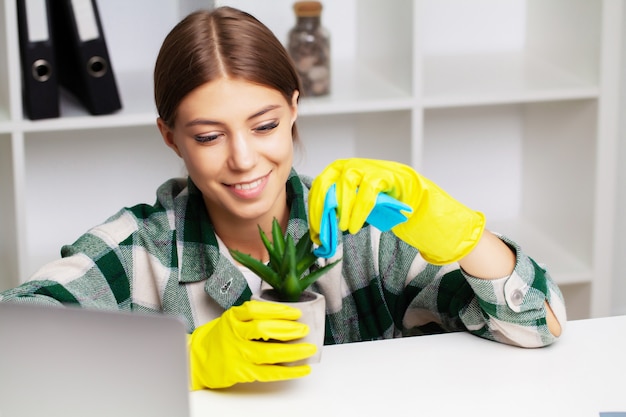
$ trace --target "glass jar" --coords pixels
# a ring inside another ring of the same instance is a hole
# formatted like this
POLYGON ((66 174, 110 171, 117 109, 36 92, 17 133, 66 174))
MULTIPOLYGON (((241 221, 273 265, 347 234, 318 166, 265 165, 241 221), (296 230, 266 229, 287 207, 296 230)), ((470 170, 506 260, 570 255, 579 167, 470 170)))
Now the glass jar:
POLYGON ((294 62, 301 79, 302 87, 301 96, 318 96, 330 94, 331 75, 330 68, 330 37, 328 32, 321 24, 321 18, 322 4, 317 1, 297 1, 293 6, 296 17, 296 25, 289 31, 288 42, 288 51, 294 62))

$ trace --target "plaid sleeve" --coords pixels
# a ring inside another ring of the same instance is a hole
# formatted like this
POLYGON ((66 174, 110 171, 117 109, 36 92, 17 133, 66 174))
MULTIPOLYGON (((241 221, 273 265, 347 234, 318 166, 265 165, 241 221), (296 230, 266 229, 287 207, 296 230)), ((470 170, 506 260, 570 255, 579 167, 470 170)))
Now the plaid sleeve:
POLYGON ((125 239, 129 239, 138 226, 135 220, 128 212, 121 212, 117 217, 106 223, 91 230, 80 238, 72 245, 65 246, 62 250, 62 258, 45 265, 32 276, 29 281, 15 288, 0 294, 0 301, 47 304, 73 304, 89 308, 114 309, 130 309, 131 281, 120 249, 125 239))
POLYGON ((526 347, 539 347, 547 345, 557 340, 547 327, 545 302, 549 304, 561 326, 565 326, 566 318, 565 307, 563 297, 558 287, 550 277, 548 271, 523 253, 514 242, 500 236, 516 253, 516 267, 510 276, 493 280, 480 279, 462 272, 476 296, 461 312, 460 317, 469 331, 482 337, 505 343, 526 347))

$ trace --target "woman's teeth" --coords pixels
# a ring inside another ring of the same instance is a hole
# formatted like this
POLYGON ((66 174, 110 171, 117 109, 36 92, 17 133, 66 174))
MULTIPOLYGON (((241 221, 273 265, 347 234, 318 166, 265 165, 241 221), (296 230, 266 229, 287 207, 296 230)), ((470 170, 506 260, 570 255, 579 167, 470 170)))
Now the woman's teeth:
POLYGON ((243 190, 247 190, 252 189, 257 187, 261 184, 262 180, 260 179, 249 183, 239 184, 235 184, 234 187, 236 189, 243 190))

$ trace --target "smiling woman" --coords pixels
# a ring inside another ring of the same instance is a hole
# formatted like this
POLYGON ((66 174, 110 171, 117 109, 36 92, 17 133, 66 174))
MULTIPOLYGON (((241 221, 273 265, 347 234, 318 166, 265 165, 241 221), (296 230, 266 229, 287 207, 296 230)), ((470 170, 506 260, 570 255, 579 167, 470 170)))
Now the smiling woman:
POLYGON ((294 91, 289 102, 278 90, 221 74, 217 79, 205 83, 186 95, 180 103, 172 128, 161 119, 157 122, 165 141, 184 161, 191 179, 201 192, 213 224, 224 243, 230 247, 235 246, 260 258, 266 257, 264 248, 254 241, 249 244, 239 242, 246 232, 259 226, 271 228, 273 218, 279 219, 284 228, 288 222, 288 211, 285 184, 291 171, 293 158, 292 129, 297 116, 297 104, 298 92, 294 91))
POLYGON ((293 156, 293 141, 297 139, 296 121, 300 82, 285 50, 272 32, 250 15, 228 8, 220 8, 211 14, 196 13, 189 16, 172 30, 163 43, 155 69, 155 97, 159 115, 158 126, 165 141, 184 161, 191 179, 200 190, 218 234, 227 246, 233 246, 264 259, 264 248, 256 242, 240 242, 244 232, 258 226, 271 231, 272 218, 278 218, 283 229, 287 224, 289 214, 287 210, 285 184, 291 171, 293 156))
POLYGON ((480 337, 524 347, 541 347, 556 341, 566 317, 561 293, 547 271, 524 253, 514 241, 485 230, 485 216, 463 205, 410 167, 396 162, 354 158, 332 162, 315 180, 297 173, 292 166, 300 85, 294 65, 280 42, 262 23, 244 11, 225 7, 192 13, 175 26, 163 42, 154 70, 154 89, 158 115, 157 124, 165 144, 185 162, 189 177, 170 179, 157 190, 157 202, 125 208, 62 249, 62 258, 43 267, 22 286, 0 293, 0 300, 163 313, 179 316, 187 322, 191 388, 225 388, 240 382, 281 380, 305 376, 312 368, 293 364, 315 354, 315 346, 304 342, 282 343, 303 338, 309 329, 297 320, 302 312, 295 307, 257 301, 251 297, 262 292, 260 280, 230 255, 237 250, 267 263, 269 255, 258 230, 272 236, 273 218, 279 221, 272 240, 277 244, 281 232, 291 239, 319 245, 323 219, 335 226, 336 253, 313 259, 313 266, 286 265, 285 270, 297 270, 306 279, 330 264, 337 264, 310 287, 326 299, 325 344, 332 344, 455 331, 469 331, 480 337), (388 230, 378 230, 366 221, 381 192, 407 206, 406 221, 388 230), (330 215, 323 216, 328 195, 337 201, 330 215))

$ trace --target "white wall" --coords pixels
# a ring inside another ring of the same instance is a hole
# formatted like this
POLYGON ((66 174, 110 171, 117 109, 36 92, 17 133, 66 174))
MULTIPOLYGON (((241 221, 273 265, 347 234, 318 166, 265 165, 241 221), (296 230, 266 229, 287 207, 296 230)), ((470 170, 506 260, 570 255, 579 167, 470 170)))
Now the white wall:
MULTIPOLYGON (((616 195, 617 204, 616 211, 614 258, 614 265, 612 311, 613 314, 626 314, 626 216, 624 216, 626 210, 626 117, 623 116, 626 114, 626 53, 622 54, 620 89, 620 112, 622 116, 620 123, 620 132, 618 152, 618 173, 616 195)), ((622 38, 622 51, 626 45, 626 28, 624 28, 622 38)), ((626 22, 626 10, 622 19, 626 22)))

